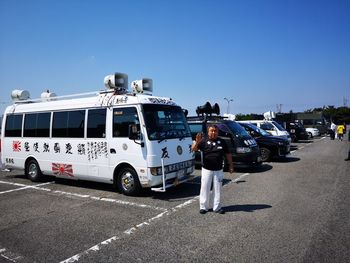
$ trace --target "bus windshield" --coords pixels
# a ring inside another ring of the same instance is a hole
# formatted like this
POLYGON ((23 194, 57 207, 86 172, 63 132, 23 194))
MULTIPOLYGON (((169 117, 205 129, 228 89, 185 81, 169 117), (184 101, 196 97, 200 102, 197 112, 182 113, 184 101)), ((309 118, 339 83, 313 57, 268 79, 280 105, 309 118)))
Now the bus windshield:
POLYGON ((161 141, 166 139, 170 139, 177 138, 182 139, 186 137, 191 137, 191 133, 182 109, 178 106, 167 105, 163 105, 145 104, 143 107, 143 111, 148 137, 151 140, 156 140, 161 141))

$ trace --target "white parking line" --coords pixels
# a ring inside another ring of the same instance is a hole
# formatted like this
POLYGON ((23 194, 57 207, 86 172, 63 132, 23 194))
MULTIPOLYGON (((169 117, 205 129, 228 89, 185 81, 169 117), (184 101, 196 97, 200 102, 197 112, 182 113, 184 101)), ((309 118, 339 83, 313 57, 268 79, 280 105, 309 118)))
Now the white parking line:
POLYGON ((103 198, 89 195, 85 195, 74 193, 55 190, 52 190, 48 188, 44 188, 40 186, 54 183, 55 182, 51 182, 35 185, 28 185, 10 182, 4 181, 0 181, 0 183, 5 184, 7 184, 16 186, 20 186, 22 187, 1 192, 0 193, 0 194, 4 194, 16 191, 18 191, 26 189, 32 189, 50 192, 66 196, 73 196, 83 198, 88 198, 96 201, 100 201, 113 203, 123 205, 132 206, 136 207, 154 209, 152 210, 166 211, 166 208, 163 208, 149 205, 131 202, 108 198, 103 198))
POLYGON ((11 192, 18 191, 26 189, 32 189, 43 190, 43 188, 38 188, 44 185, 47 185, 52 183, 53 182, 49 182, 35 185, 28 185, 13 183, 2 181, 0 181, 0 183, 13 185, 18 186, 23 186, 20 188, 18 188, 5 191, 1 192, 0 193, 1 194, 9 193, 11 192))
MULTIPOLYGON (((123 234, 128 236, 132 234, 135 234, 138 230, 142 228, 150 225, 154 222, 161 219, 162 217, 166 216, 170 216, 170 215, 175 213, 181 209, 188 206, 193 203, 199 199, 199 196, 197 196, 193 198, 176 206, 165 211, 139 224, 124 231, 123 234)), ((116 241, 122 239, 123 236, 114 236, 102 242, 101 242, 86 250, 71 257, 60 262, 61 263, 70 263, 78 261, 81 257, 92 253, 98 251, 104 246, 111 244, 116 241)), ((230 181, 228 184, 224 185, 224 187, 231 184, 231 183, 235 183, 241 180, 245 177, 251 173, 246 173, 239 176, 239 177, 234 180, 230 181)))
MULTIPOLYGON (((307 146, 312 145, 312 142, 307 143, 305 146, 302 146, 299 148, 295 150, 289 152, 291 153, 291 154, 297 151, 298 150, 300 150, 306 147, 307 146)), ((327 137, 322 137, 316 140, 313 140, 317 142, 322 140, 326 138, 327 137)))
POLYGON ((0 258, 4 258, 7 261, 13 262, 17 262, 22 259, 23 259, 23 256, 20 256, 13 253, 9 251, 5 248, 0 248, 0 258))

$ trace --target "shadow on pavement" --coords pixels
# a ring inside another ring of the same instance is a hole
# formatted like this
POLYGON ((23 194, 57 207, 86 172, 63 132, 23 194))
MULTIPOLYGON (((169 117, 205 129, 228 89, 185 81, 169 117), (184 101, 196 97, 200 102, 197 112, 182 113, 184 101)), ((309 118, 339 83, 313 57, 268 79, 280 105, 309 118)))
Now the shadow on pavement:
POLYGON ((294 157, 286 157, 284 158, 277 159, 273 162, 280 163, 287 163, 296 162, 300 160, 300 158, 294 157))
POLYGON ((265 209, 273 207, 271 205, 261 204, 246 204, 244 205, 234 205, 223 207, 224 208, 226 212, 241 212, 239 211, 246 212, 254 212, 257 210, 265 209))
POLYGON ((264 163, 259 166, 251 167, 245 167, 235 166, 234 169, 235 171, 245 173, 259 173, 268 171, 272 169, 274 167, 266 163, 264 163))

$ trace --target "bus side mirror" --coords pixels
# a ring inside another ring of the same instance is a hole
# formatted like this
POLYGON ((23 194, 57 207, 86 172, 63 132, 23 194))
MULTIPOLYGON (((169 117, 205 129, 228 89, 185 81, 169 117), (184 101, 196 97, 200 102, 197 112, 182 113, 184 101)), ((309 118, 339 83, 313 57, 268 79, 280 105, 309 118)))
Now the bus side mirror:
POLYGON ((130 124, 128 128, 128 135, 129 139, 134 140, 140 140, 141 136, 140 138, 140 125, 138 124, 130 124))

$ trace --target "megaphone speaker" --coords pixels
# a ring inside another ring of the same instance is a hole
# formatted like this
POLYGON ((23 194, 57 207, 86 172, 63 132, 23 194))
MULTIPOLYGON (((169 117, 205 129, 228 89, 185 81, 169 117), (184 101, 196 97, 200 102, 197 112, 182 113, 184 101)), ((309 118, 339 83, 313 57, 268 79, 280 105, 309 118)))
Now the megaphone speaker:
POLYGON ((204 114, 210 114, 212 110, 212 107, 210 103, 208 102, 207 101, 204 105, 200 106, 197 107, 196 111, 197 115, 204 114))
POLYGON ((220 108, 218 104, 219 103, 216 103, 212 106, 211 113, 216 113, 214 114, 220 115, 220 108))

